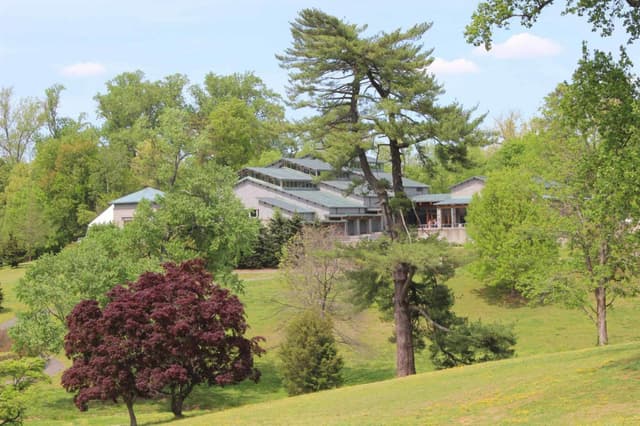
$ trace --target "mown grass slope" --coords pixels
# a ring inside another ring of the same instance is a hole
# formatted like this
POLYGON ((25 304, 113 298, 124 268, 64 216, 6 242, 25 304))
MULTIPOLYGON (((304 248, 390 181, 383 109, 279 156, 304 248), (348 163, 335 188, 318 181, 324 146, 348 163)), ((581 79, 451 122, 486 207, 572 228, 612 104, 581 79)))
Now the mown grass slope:
POLYGON ((177 425, 207 425, 218 424, 233 425, 256 424, 281 425, 378 425, 475 424, 640 424, 640 344, 632 343, 501 361, 420 374, 415 376, 350 387, 238 408, 201 416, 193 416, 175 423, 177 425))
MULTIPOLYGON (((184 404, 190 421, 199 422, 209 413, 247 406, 248 411, 269 410, 272 404, 286 404, 276 410, 290 410, 293 417, 282 420, 320 424, 331 423, 334 415, 337 423, 378 424, 392 422, 407 397, 412 401, 415 395, 414 411, 424 404, 433 416, 428 418, 415 413, 397 422, 402 423, 419 423, 467 422, 464 417, 467 410, 471 413, 471 423, 482 422, 494 401, 498 407, 507 400, 507 391, 517 385, 522 376, 522 394, 514 404, 526 408, 526 390, 538 383, 547 383, 554 374, 559 386, 563 383, 563 365, 575 355, 558 355, 557 360, 530 356, 586 348, 589 355, 595 342, 595 328, 580 311, 565 309, 559 306, 525 307, 506 304, 492 297, 463 269, 449 283, 456 296, 456 309, 459 314, 487 322, 496 321, 513 324, 518 336, 517 359, 508 361, 503 370, 492 372, 497 363, 432 373, 418 380, 407 396, 397 389, 398 396, 374 389, 396 389, 396 381, 370 385, 372 390, 351 386, 393 379, 395 366, 395 348, 388 340, 392 329, 390 324, 382 321, 378 312, 372 309, 355 315, 349 323, 341 327, 341 335, 350 344, 341 344, 340 350, 345 359, 345 388, 335 391, 335 397, 318 395, 320 399, 312 403, 315 397, 287 398, 280 379, 277 348, 282 337, 284 325, 293 312, 284 299, 286 291, 276 271, 242 271, 246 290, 240 299, 245 303, 251 336, 260 335, 266 338, 265 346, 268 353, 257 362, 263 374, 259 384, 248 382, 224 388, 198 387, 184 404), (551 375, 538 378, 528 375, 531 368, 542 373, 548 369, 551 375), (321 417, 315 419, 306 415, 308 403, 321 417), (348 411, 353 406, 355 417, 344 417, 341 410, 348 411), (342 403, 343 393, 351 390, 355 393, 342 403), (493 387, 493 393, 483 394, 480 390, 493 387), (504 382, 510 386, 504 389, 494 387, 504 382), (468 409, 452 409, 458 402, 468 409), (358 415, 358 403, 363 407, 358 415), (371 418, 365 413, 372 409, 371 418), (476 394, 485 396, 475 400, 476 394), (541 361, 540 367, 531 367, 541 361)), ((88 412, 81 413, 73 406, 72 397, 59 386, 59 377, 54 377, 51 384, 38 386, 27 413, 27 423, 37 425, 102 425, 129 424, 124 404, 92 403, 88 412)), ((640 304, 638 299, 616 300, 616 307, 610 314, 611 343, 640 341, 640 304)), ((135 410, 142 425, 173 420, 166 400, 136 402, 135 410)), ((10 317, 21 308, 15 301, 15 281, 25 271, 1 269, 0 278, 9 309, 5 317, 10 317)), ((263 422, 257 417, 238 415, 235 409, 216 421, 228 424, 234 415, 248 423, 263 422)), ((418 372, 433 371, 427 352, 417 356, 418 372)), ((265 417, 267 424, 280 424, 279 417, 265 417)), ((614 346, 598 353, 617 353, 614 346)), ((535 414, 523 422, 539 422, 535 414)), ((637 346, 628 345, 629 351, 639 352, 637 346)), ((640 393, 640 386, 636 378, 636 394, 640 393)), ((558 387, 557 392, 571 389, 558 387)), ((628 408, 628 403, 623 401, 622 407, 628 408)), ((539 400, 545 405, 546 397, 539 400)), ((582 389, 584 383, 575 387, 582 389)))

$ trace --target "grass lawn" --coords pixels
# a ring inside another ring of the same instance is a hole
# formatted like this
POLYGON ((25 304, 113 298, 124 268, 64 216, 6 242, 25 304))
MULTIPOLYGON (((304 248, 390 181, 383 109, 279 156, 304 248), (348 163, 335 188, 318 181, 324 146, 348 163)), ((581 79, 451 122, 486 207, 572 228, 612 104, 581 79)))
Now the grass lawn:
POLYGON ((0 324, 15 317, 17 311, 23 310, 26 307, 18 301, 16 297, 15 290, 17 284, 19 280, 25 273, 26 268, 24 265, 17 268, 8 268, 6 267, 0 268, 0 287, 2 288, 3 296, 2 308, 0 311, 0 324))
POLYGON ((254 405, 201 416, 196 414, 174 424, 179 425, 211 425, 215 424, 236 425, 254 424, 277 425, 382 425, 471 424, 475 425, 512 424, 638 424, 640 420, 640 401, 637 397, 640 386, 640 344, 632 343, 553 354, 547 354, 420 374, 415 376, 344 388, 254 405))
MULTIPOLYGON (((393 378, 395 367, 395 347, 388 341, 392 325, 381 321, 378 312, 371 310, 358 314, 349 325, 341 328, 341 334, 355 340, 355 344, 341 345, 340 350, 345 360, 345 387, 340 390, 296 398, 287 398, 278 373, 277 347, 282 338, 284 325, 293 312, 283 303, 283 288, 276 271, 242 271, 246 293, 240 297, 246 306, 250 336, 260 335, 266 338, 264 346, 268 352, 256 362, 263 374, 259 385, 251 382, 224 388, 197 387, 185 403, 186 413, 193 424, 260 423, 260 413, 264 413, 267 425, 285 422, 316 424, 383 424, 395 422, 394 418, 403 411, 402 404, 408 401, 407 414, 399 423, 486 423, 506 421, 507 405, 518 408, 522 422, 545 422, 556 418, 552 410, 546 419, 542 412, 525 413, 536 398, 527 395, 539 387, 543 390, 551 383, 550 393, 573 392, 586 386, 564 382, 582 377, 577 371, 563 375, 565 366, 583 356, 596 369, 614 358, 622 362, 640 349, 637 345, 614 346, 592 352, 595 341, 595 328, 582 313, 557 306, 537 307, 513 307, 494 302, 480 291, 480 284, 463 270, 449 282, 456 295, 456 311, 473 319, 513 323, 518 337, 517 360, 429 373, 418 377, 381 383, 370 383, 393 378), (558 354, 554 352, 587 348, 576 353, 558 354), (403 394, 404 382, 413 384, 403 394), (250 411, 238 408, 252 403, 250 411), (495 404, 495 417, 488 415, 495 404), (601 360, 597 354, 610 354, 601 360), (396 389, 388 394, 381 390, 396 389), (352 386, 368 383, 366 387, 352 386), (274 415, 265 413, 275 409, 274 415)), ((58 375, 50 384, 38 385, 27 413, 27 425, 101 425, 128 424, 126 409, 123 404, 93 403, 88 412, 79 413, 72 403, 72 396, 60 388, 58 375)), ((610 313, 610 343, 640 341, 640 304, 638 299, 617 300, 616 309, 610 313)), ((134 407, 140 424, 155 424, 172 420, 167 401, 139 401, 134 407)), ((22 307, 15 302, 15 283, 24 270, 1 269, 0 278, 8 305, 7 319, 22 307)), ((417 356, 418 372, 433 371, 426 352, 417 356)), ((613 411, 629 409, 629 403, 616 397, 611 402, 613 411)), ((551 404, 553 396, 539 397, 540 404, 551 404)), ((591 388, 586 387, 579 402, 583 404, 591 388)), ((615 377, 626 374, 621 363, 615 377)), ((569 420, 568 413, 557 411, 556 415, 569 420)), ((636 391, 639 386, 636 373, 635 378, 636 391)), ((634 393, 623 387, 625 394, 634 393)))

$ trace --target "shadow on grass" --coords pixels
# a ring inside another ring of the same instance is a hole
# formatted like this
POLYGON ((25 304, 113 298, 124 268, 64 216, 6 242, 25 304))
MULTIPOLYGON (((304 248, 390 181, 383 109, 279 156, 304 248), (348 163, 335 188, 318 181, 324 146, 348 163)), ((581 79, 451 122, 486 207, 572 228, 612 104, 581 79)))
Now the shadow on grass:
POLYGON ((258 368, 261 372, 261 377, 258 383, 246 380, 236 385, 221 387, 209 387, 205 385, 197 386, 185 401, 184 407, 185 411, 198 410, 203 410, 214 411, 256 403, 276 399, 286 395, 283 387, 281 378, 274 363, 270 361, 262 361, 258 364, 258 368))
POLYGON ((365 364, 363 365, 359 365, 355 367, 345 366, 342 370, 344 381, 346 383, 350 386, 375 382, 391 379, 395 377, 395 370, 393 366, 387 367, 382 367, 379 365, 373 364, 369 365, 365 364))
POLYGON ((604 370, 610 370, 627 371, 640 372, 640 355, 636 355, 631 357, 618 360, 612 361, 607 362, 602 368, 604 370))
POLYGON ((507 308, 512 308, 514 309, 521 308, 527 305, 527 301, 518 291, 485 286, 484 287, 473 289, 472 293, 484 300, 487 304, 507 308))

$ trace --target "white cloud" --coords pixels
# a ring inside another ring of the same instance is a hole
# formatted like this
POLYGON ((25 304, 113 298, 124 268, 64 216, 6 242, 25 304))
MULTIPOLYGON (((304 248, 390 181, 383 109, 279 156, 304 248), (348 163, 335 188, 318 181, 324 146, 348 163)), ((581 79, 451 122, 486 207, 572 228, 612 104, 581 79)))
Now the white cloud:
POLYGON ((465 74, 478 72, 479 70, 478 66, 472 61, 462 58, 449 61, 441 58, 435 58, 432 64, 428 67, 428 71, 437 75, 465 74))
POLYGON ((106 67, 100 63, 92 62, 82 62, 63 67, 61 70, 61 74, 65 76, 72 77, 79 77, 94 76, 104 74, 106 71, 106 67))
POLYGON ((482 45, 474 49, 474 53, 481 55, 487 55, 502 59, 512 59, 535 58, 555 56, 561 53, 562 47, 557 43, 550 39, 541 37, 528 33, 520 33, 509 38, 503 43, 494 43, 490 51, 486 51, 482 45))

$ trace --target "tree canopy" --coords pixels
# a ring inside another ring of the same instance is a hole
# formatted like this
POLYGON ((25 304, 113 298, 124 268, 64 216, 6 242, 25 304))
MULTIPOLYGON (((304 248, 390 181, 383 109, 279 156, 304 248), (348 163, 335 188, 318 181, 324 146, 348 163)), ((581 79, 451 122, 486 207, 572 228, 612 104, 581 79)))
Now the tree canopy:
MULTIPOLYGON (((364 179, 378 198, 386 226, 394 239, 403 225, 403 214, 411 208, 402 183, 402 153, 409 148, 420 150, 425 143, 433 148, 434 157, 423 156, 426 164, 465 161, 468 144, 478 144, 483 138, 477 127, 483 118, 472 118, 473 112, 455 104, 440 106, 437 101, 443 90, 432 75, 425 71, 432 62, 431 50, 424 49, 420 41, 432 24, 426 23, 418 24, 406 30, 399 29, 388 33, 381 32, 368 37, 365 33, 366 27, 348 23, 316 9, 303 9, 291 25, 292 45, 277 57, 283 67, 290 72, 289 94, 292 104, 299 108, 312 108, 316 114, 305 123, 304 130, 319 143, 323 157, 339 169, 356 159, 363 172, 364 179), (373 172, 366 152, 384 148, 390 157, 392 182, 378 178, 373 172), (393 200, 389 196, 389 189, 393 194, 393 200)), ((396 257, 397 263, 390 266, 396 292, 393 297, 396 302, 397 375, 415 374, 408 290, 412 265, 396 257)))
POLYGON ((471 22, 465 29, 465 35, 468 42, 477 45, 483 44, 487 49, 491 48, 494 28, 509 28, 511 19, 519 19, 521 25, 527 28, 533 27, 545 9, 549 9, 555 4, 564 3, 561 13, 565 15, 570 15, 586 16, 594 31, 599 31, 602 36, 610 36, 619 25, 628 33, 630 43, 640 37, 640 2, 636 0, 603 0, 599 1, 579 0, 567 0, 555 2, 554 0, 490 0, 481 2, 477 7, 471 18, 471 22))
POLYGON ((631 72, 631 63, 624 53, 616 60, 613 55, 597 51, 589 53, 586 48, 571 81, 560 84, 554 92, 548 96, 540 118, 535 121, 536 128, 525 139, 537 145, 538 161, 532 163, 521 143, 508 143, 501 158, 507 164, 521 164, 514 169, 523 177, 528 176, 524 182, 508 170, 496 171, 496 183, 487 186, 488 191, 472 203, 469 229, 479 250, 480 269, 489 281, 500 280, 510 281, 535 301, 560 301, 584 310, 597 328, 598 344, 603 345, 609 341, 607 326, 607 311, 616 297, 636 294, 640 289, 637 284, 640 243, 637 232, 640 215, 637 173, 640 117, 638 113, 638 80, 631 72), (497 225, 494 235, 481 230, 485 225, 497 225), (536 255, 528 262, 520 263, 532 256, 533 249, 536 255), (544 221, 537 227, 533 221, 544 221))
POLYGON ((128 407, 131 425, 135 425, 136 421, 133 405, 136 399, 165 393, 171 397, 171 410, 177 416, 182 416, 183 402, 197 384, 222 386, 237 383, 248 378, 258 381, 260 374, 253 364, 253 357, 263 352, 259 345, 260 338, 244 338, 247 327, 242 303, 226 289, 215 285, 202 260, 191 260, 178 265, 170 263, 164 265, 164 273, 145 273, 126 287, 117 285, 107 293, 107 302, 102 310, 96 301, 87 300, 79 303, 67 318, 68 332, 65 338, 65 352, 74 365, 63 373, 62 384, 68 391, 77 392, 74 399, 79 409, 86 410, 88 401, 122 398, 128 407))

